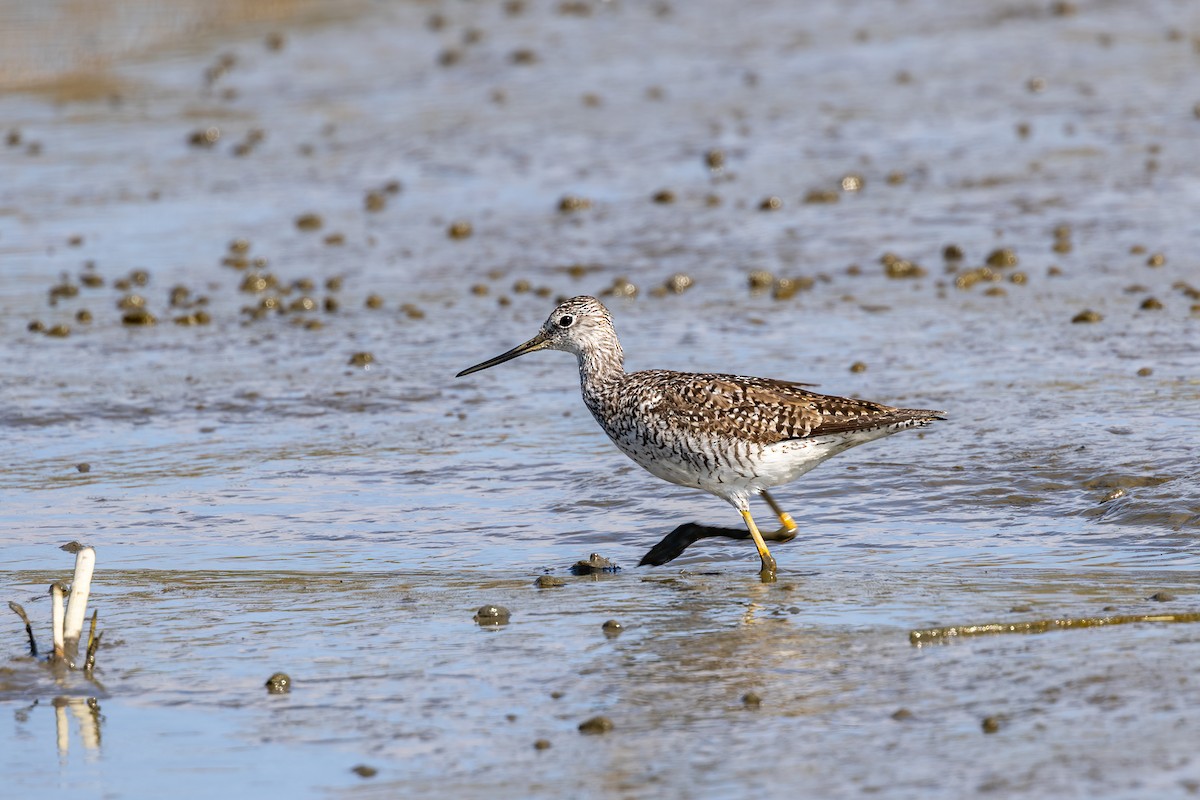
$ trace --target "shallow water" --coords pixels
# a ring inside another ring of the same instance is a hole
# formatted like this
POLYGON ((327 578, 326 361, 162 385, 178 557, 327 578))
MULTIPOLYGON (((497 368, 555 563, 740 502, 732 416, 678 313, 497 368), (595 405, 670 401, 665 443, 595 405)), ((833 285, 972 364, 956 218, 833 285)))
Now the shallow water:
POLYGON ((106 636, 95 685, 23 659, 20 622, 10 614, 0 699, 15 721, 0 733, 6 781, 24 789, 99 786, 116 797, 254 786, 264 794, 727 796, 732 793, 952 797, 988 789, 1016 797, 1181 794, 1197 787, 1193 626, 1138 626, 910 647, 907 630, 937 624, 1195 609, 1200 527, 1200 296, 1196 117, 1192 110, 1200 15, 1168 1, 1139 9, 1084 5, 1071 15, 1020 4, 832 4, 797 15, 790 3, 763 3, 748 15, 727 4, 538 4, 512 16, 496 5, 282 3, 267 21, 185 11, 78 63, 58 48, 47 78, 7 49, 0 109, 19 143, 0 146, 0 423, 10 456, 0 463, 0 588, 46 629, 45 584, 70 572, 57 546, 75 538, 97 546, 99 571, 93 595, 106 636), (704 541, 666 568, 634 568, 641 554, 681 521, 735 526, 738 517, 717 499, 656 481, 612 449, 582 406, 570 357, 543 353, 458 381, 452 374, 530 337, 560 296, 602 292, 619 276, 640 287, 636 299, 609 298, 631 367, 737 372, 816 382, 822 391, 948 411, 947 422, 850 451, 777 494, 801 525, 801 537, 775 548, 781 582, 762 587, 749 543, 704 541), (597 551, 626 569, 538 591, 532 580, 597 551), (53 699, 98 697, 100 744, 87 748, 75 708, 64 708, 71 739, 62 750, 53 699), (137 268, 155 327, 123 327, 114 283, 137 268), (221 265, 240 236, 280 288, 239 292, 246 270, 221 265), (785 301, 747 288, 751 269, 816 281, 785 301), (1020 262, 965 290, 954 279, 1006 247, 1020 262), (339 311, 248 314, 268 296, 288 303, 336 297, 339 311), (47 304, 62 274, 76 286, 88 260, 105 285, 47 304), (925 277, 889 280, 879 260, 888 251, 921 264, 925 277), (508 627, 482 631, 470 617, 485 602, 513 609, 508 627), (575 726, 598 712, 613 718, 611 734, 581 737, 575 726), (262 681, 281 668, 296 682, 291 695, 267 696, 262 681), (682 295, 653 292, 677 271, 695 279, 682 295), (28 331, 30 321, 71 325, 66 339, 28 331), (170 308, 177 283, 209 304, 170 308), (185 328, 169 320, 201 308, 213 322, 185 328), (211 149, 187 141, 212 125, 222 133, 211 149), (558 211, 563 195, 590 198, 590 209, 558 211), (627 627, 611 641, 599 629, 610 616, 627 627), (812 189, 834 192, 835 203, 802 203, 812 189), (473 224, 468 239, 446 235, 456 219, 473 224), (317 232, 295 226, 305 212, 322 216, 317 232), (966 253, 960 265, 941 258, 951 242, 966 253), (384 209, 365 210, 367 192, 382 191, 384 209), (1087 308, 1102 320, 1072 323, 1087 308))

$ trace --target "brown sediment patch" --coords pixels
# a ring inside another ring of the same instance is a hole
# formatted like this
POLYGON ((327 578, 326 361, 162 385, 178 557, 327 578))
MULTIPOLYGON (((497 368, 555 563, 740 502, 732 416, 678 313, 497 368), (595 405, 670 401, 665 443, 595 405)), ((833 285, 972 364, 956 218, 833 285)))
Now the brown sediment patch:
POLYGON ((82 101, 108 98, 127 86, 104 70, 113 62, 169 50, 205 47, 208 37, 259 36, 270 33, 263 26, 287 23, 291 26, 350 18, 368 6, 359 0, 330 3, 319 0, 267 0, 250 4, 239 0, 180 0, 166 4, 150 0, 68 0, 60 4, 60 13, 46 14, 36 10, 37 4, 28 4, 31 11, 23 14, 19 3, 6 11, 5 25, 0 28, 0 90, 42 92, 59 101, 82 101))
POLYGON ((57 103, 82 102, 105 100, 129 94, 137 85, 117 77, 101 68, 93 70, 81 69, 48 76, 26 78, 12 77, 7 69, 0 69, 0 86, 7 91, 42 95, 57 103))

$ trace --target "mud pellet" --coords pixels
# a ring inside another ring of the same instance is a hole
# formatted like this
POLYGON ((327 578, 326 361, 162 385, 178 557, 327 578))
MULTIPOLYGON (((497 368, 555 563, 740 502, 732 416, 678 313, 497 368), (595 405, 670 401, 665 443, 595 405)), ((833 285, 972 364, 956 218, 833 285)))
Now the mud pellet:
POLYGON ((614 726, 612 720, 605 716, 600 715, 591 718, 581 723, 578 728, 581 733, 589 735, 594 735, 607 733, 613 730, 614 726))

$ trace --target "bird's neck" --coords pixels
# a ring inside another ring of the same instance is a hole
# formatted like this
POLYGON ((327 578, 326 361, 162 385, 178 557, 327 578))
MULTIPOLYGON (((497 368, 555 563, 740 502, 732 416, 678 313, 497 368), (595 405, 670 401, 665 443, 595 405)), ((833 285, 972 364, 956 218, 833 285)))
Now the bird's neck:
POLYGON ((590 348, 578 354, 578 359, 581 381, 585 393, 616 381, 624 375, 623 351, 618 341, 613 340, 601 348, 590 348))

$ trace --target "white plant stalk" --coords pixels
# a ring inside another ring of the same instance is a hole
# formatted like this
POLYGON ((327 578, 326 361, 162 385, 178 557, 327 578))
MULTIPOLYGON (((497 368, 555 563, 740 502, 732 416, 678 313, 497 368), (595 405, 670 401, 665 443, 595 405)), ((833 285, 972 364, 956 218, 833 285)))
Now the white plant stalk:
POLYGON ((94 548, 85 547, 76 552, 76 562, 70 597, 67 606, 64 634, 65 651, 73 662, 77 658, 79 641, 82 633, 96 558, 94 548))
POLYGON ((64 621, 65 617, 64 602, 64 593, 62 583, 57 581, 49 587, 52 599, 52 625, 53 659, 58 660, 64 658, 64 621))

